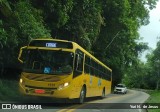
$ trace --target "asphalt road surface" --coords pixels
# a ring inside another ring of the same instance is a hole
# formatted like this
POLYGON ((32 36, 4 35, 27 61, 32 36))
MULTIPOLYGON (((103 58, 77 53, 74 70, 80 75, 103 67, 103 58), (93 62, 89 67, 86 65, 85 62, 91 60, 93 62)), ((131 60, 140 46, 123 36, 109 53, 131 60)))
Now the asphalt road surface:
MULTIPOLYGON (((93 98, 87 99, 86 103, 79 105, 81 104, 76 104, 72 103, 68 104, 63 104, 59 103, 55 104, 50 104, 42 105, 42 109, 34 110, 36 109, 28 109, 30 110, 24 109, 1 109, 0 112, 147 112, 147 111, 143 109, 139 109, 142 105, 139 104, 146 102, 145 101, 148 99, 149 95, 143 92, 139 91, 132 90, 128 90, 128 93, 123 95, 124 94, 111 94, 106 96, 106 98, 102 99, 97 98, 93 98)), ((31 103, 34 99, 30 99, 31 103)), ((39 100, 38 103, 41 103, 41 100, 39 100)), ((24 104, 23 106, 25 106, 24 104)))

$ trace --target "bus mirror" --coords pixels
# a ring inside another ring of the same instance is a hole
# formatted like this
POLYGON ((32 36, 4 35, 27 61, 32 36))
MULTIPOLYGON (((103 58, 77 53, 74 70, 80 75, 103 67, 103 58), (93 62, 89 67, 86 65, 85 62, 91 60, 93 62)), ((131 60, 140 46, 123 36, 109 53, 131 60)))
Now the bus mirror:
POLYGON ((24 59, 23 54, 23 52, 26 50, 27 46, 23 46, 25 47, 21 47, 20 50, 18 57, 18 60, 22 63, 24 63, 23 57, 24 59))

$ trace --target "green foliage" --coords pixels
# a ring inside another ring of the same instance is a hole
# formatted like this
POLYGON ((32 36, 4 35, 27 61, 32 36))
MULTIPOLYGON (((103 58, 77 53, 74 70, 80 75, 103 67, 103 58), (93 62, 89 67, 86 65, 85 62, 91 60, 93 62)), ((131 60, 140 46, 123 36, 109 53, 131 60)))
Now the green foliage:
MULTIPOLYGON (((149 23, 149 9, 146 7, 154 8, 157 0, 135 0, 137 1, 129 0, 99 0, 101 1, 93 0, 83 0, 79 1, 67 0, 27 0, 29 1, 21 0, 2 0, 0 3, 0 16, 1 14, 0 23, 0 50, 2 51, 0 54, 0 62, 3 69, 5 66, 16 67, 17 63, 17 59, 18 51, 20 47, 26 45, 33 38, 49 37, 61 39, 71 40, 76 42, 93 54, 107 65, 112 68, 113 72, 113 84, 120 83, 123 77, 128 78, 134 79, 134 74, 132 75, 133 77, 127 76, 131 73, 139 67, 141 73, 144 73, 144 67, 142 63, 138 63, 138 55, 148 48, 146 43, 136 43, 139 38, 138 30, 141 25, 145 25, 149 23)), ((135 76, 142 76, 137 71, 135 76)), ((148 69, 148 72, 151 72, 155 70, 148 69)), ((132 80, 128 80, 128 84, 130 84, 132 80)), ((143 82, 142 86, 147 83, 143 82)), ((151 64, 148 68, 150 68, 151 64)))
POLYGON ((152 54, 148 54, 147 59, 148 57, 147 64, 150 68, 148 72, 148 78, 151 79, 147 82, 150 83, 154 86, 151 87, 154 89, 158 89, 156 90, 160 89, 160 56, 159 58, 160 54, 160 40, 157 44, 157 45, 156 49, 152 52, 150 53, 152 54))
MULTIPOLYGON (((148 93, 150 94, 150 96, 146 103, 152 103, 157 104, 155 103, 159 104, 160 102, 160 100, 157 99, 160 99, 160 91, 152 91, 148 93)), ((160 110, 160 109, 148 109, 148 112, 159 112, 160 110)), ((155 104, 155 106, 156 106, 156 105, 155 104)))
MULTIPOLYGON (((46 3, 46 7, 48 7, 49 12, 55 16, 52 16, 51 14, 51 18, 52 17, 57 21, 53 21, 50 23, 54 22, 53 26, 55 23, 56 27, 56 28, 60 28, 62 26, 66 24, 69 19, 69 17, 68 13, 70 13, 72 9, 73 5, 73 0, 64 0, 66 1, 60 0, 48 0, 44 3, 46 3)), ((50 15, 47 15, 48 16, 50 17, 50 15)))
POLYGON ((147 71, 146 73, 147 66, 143 63, 137 60, 137 61, 136 65, 135 63, 128 68, 126 73, 123 79, 123 81, 128 87, 133 88, 137 88, 148 89, 150 88, 147 81, 148 81, 147 76, 146 78, 147 74, 147 71))
POLYGON ((0 75, 3 70, 3 63, 4 65, 3 61, 4 53, 3 51, 4 47, 7 43, 6 44, 7 40, 7 34, 4 28, 3 27, 3 22, 4 21, 0 20, 0 52, 1 50, 0 55, 0 75))
POLYGON ((0 20, 0 49, 2 49, 4 45, 6 45, 7 38, 7 34, 4 28, 3 27, 3 22, 4 21, 0 20))
POLYGON ((14 99, 14 100, 20 97, 20 95, 18 91, 18 82, 16 81, 2 80, 0 80, 0 91, 1 89, 0 96, 0 100, 2 101, 6 101, 6 100, 10 101, 14 99))
MULTIPOLYGON (((123 80, 128 86, 136 88, 154 89, 157 89, 157 91, 160 87, 160 69, 159 71, 160 65, 160 57, 159 59, 160 51, 160 42, 157 43, 157 48, 151 52, 151 53, 147 55, 147 63, 144 64, 139 62, 135 64, 135 63, 128 69, 127 70, 129 71, 127 71, 125 76, 123 80)), ((148 47, 144 44, 141 44, 140 42, 139 47, 137 47, 137 49, 141 49, 141 46, 144 50, 145 49, 148 47)))
POLYGON ((107 1, 103 1, 103 14, 105 22, 105 26, 101 27, 99 38, 99 39, 94 45, 92 48, 96 55, 96 57, 102 58, 113 70, 113 77, 114 83, 122 82, 121 81, 121 80, 130 64, 136 63, 139 55, 141 52, 147 49, 147 45, 144 43, 139 43, 139 44, 135 41, 139 39, 139 37, 138 30, 140 26, 148 23, 148 10, 144 5, 142 1, 122 0, 123 1, 116 0, 112 1, 111 0, 107 1), (112 43, 106 50, 106 48, 110 43, 111 41, 112 43), (115 36, 117 36, 116 37, 113 42, 112 41, 112 40, 115 36), (138 9, 142 8, 141 9, 141 10, 138 9))
POLYGON ((151 91, 150 92, 149 91, 150 97, 147 101, 147 103, 160 103, 160 101, 156 99, 160 99, 160 91, 151 91))
POLYGON ((103 23, 103 19, 101 15, 102 10, 101 7, 100 3, 99 3, 95 0, 84 0, 82 1, 78 1, 74 2, 73 7, 73 9, 70 16, 70 19, 66 25, 66 27, 67 31, 71 33, 72 37, 70 40, 74 40, 78 42, 81 45, 88 50, 90 50, 92 45, 96 42, 97 38, 98 37, 101 26, 103 23))
POLYGON ((33 38, 46 37, 50 37, 49 30, 46 29, 43 23, 43 19, 41 15, 39 14, 41 13, 40 10, 38 10, 32 7, 30 3, 26 1, 21 1, 16 4, 15 5, 15 13, 14 11, 18 24, 20 34, 24 37, 22 38, 29 38, 26 40, 30 41, 33 38))
POLYGON ((12 13, 11 8, 8 2, 8 0, 0 0, 0 3, 1 9, 0 9, 2 14, 6 17, 12 16, 11 15, 12 13))
POLYGON ((3 0, 0 5, 1 6, 0 13, 1 17, 0 26, 0 30, 1 34, 0 39, 0 51, 1 49, 0 58, 0 74, 3 74, 8 72, 4 70, 7 68, 12 68, 16 69, 19 68, 19 64, 17 60, 18 53, 19 51, 19 47, 29 44, 27 43, 33 38, 50 37, 50 30, 46 29, 45 27, 46 27, 44 23, 43 18, 41 15, 41 11, 37 9, 33 8, 33 7, 29 1, 18 1, 16 2, 7 0, 3 0))

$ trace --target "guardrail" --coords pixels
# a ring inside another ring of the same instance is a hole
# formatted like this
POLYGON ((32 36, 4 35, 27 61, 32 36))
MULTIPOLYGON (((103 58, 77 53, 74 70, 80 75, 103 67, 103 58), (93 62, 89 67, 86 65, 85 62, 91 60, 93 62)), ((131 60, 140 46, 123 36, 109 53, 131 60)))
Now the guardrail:
POLYGON ((143 89, 137 88, 136 88, 132 88, 132 90, 135 90, 145 92, 151 92, 156 90, 143 89))

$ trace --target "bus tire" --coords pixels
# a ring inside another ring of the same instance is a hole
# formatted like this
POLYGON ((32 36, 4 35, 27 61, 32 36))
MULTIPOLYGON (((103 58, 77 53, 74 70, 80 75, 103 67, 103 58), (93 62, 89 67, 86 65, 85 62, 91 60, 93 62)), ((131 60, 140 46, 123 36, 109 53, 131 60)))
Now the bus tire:
POLYGON ((79 98, 79 102, 77 103, 83 104, 86 96, 86 90, 84 86, 83 86, 81 90, 79 98))
POLYGON ((105 88, 103 88, 102 93, 101 99, 104 99, 105 97, 105 88))

